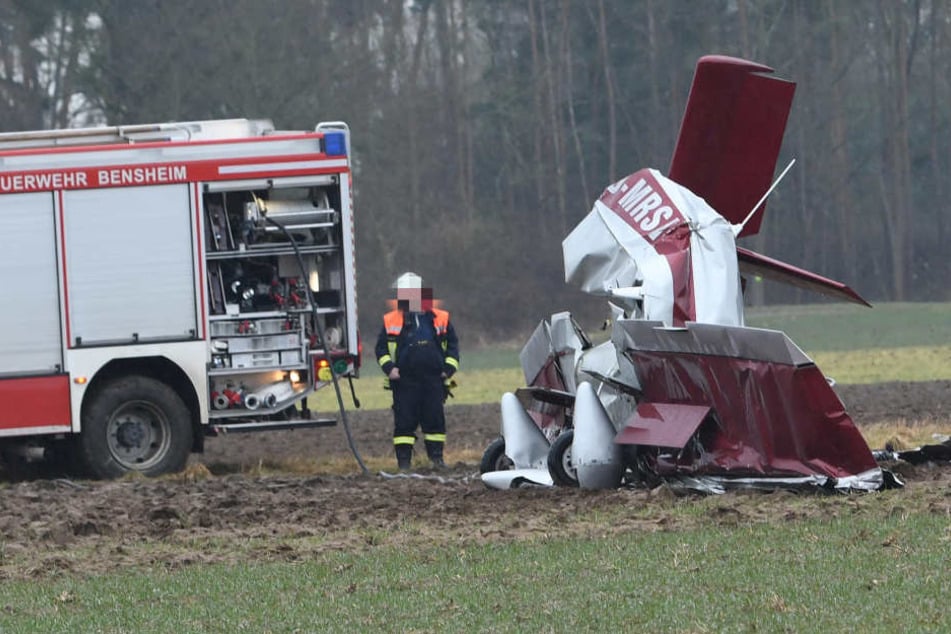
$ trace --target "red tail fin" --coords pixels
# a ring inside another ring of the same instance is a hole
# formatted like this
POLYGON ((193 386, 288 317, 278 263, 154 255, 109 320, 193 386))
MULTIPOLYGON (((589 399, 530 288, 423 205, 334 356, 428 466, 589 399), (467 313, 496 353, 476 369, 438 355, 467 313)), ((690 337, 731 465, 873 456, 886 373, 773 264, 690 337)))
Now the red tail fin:
MULTIPOLYGON (((705 199, 719 214, 734 224, 741 223, 770 186, 795 89, 795 83, 763 74, 774 72, 770 67, 727 56, 706 56, 699 59, 668 176, 705 199)), ((765 203, 746 225, 740 236, 753 235, 758 232, 765 207, 765 203)))

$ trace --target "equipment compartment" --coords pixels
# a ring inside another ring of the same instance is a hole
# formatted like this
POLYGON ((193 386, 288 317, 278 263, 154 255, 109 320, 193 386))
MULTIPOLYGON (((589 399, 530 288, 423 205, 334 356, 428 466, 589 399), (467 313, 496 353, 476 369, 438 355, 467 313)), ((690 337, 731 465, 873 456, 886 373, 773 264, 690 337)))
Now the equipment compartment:
POLYGON ((299 348, 301 344, 300 334, 291 333, 290 334, 274 335, 237 336, 221 340, 226 342, 228 351, 233 354, 243 352, 280 350, 287 348, 299 348))

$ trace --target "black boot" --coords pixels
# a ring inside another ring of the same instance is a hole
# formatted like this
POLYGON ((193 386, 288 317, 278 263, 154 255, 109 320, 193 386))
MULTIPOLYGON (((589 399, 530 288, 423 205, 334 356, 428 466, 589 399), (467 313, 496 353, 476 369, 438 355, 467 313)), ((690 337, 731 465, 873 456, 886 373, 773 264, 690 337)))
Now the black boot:
POLYGON ((394 446, 397 459, 398 467, 399 471, 410 471, 412 464, 412 459, 413 449, 412 445, 404 444, 394 446))
POLYGON ((443 454, 444 442, 430 441, 426 440, 425 443, 428 456, 434 469, 439 470, 446 470, 446 465, 443 458, 443 454))

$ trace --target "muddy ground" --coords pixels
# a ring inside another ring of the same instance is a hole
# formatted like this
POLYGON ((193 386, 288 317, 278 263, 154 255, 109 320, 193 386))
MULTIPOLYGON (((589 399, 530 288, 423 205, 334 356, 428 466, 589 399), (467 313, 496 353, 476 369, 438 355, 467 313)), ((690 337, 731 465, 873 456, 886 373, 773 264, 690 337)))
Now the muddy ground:
MULTIPOLYGON (((951 465, 893 465, 907 484, 903 491, 886 494, 820 497, 777 493, 729 493, 711 500, 676 498, 665 489, 587 492, 574 489, 523 489, 503 492, 486 489, 477 476, 479 455, 499 431, 499 406, 451 406, 447 408, 449 472, 434 474, 421 465, 414 477, 387 478, 376 472, 362 476, 349 451, 343 427, 209 438, 205 453, 194 457, 186 473, 157 479, 130 478, 109 483, 54 477, 22 481, 0 479, 0 579, 46 577, 69 573, 93 574, 130 566, 170 568, 215 561, 297 561, 330 550, 363 550, 394 543, 464 543, 537 536, 608 534, 615 531, 676 529, 686 519, 669 513, 672 504, 706 504, 708 520, 723 523, 774 521, 819 514, 854 513, 881 503, 913 503, 922 512, 951 513, 951 465), (592 516, 613 516, 612 523, 591 521, 592 516)), ((902 419, 908 426, 934 422, 951 434, 951 381, 836 387, 858 426, 902 419)), ((356 445, 365 460, 380 469, 392 468, 391 421, 389 411, 351 411, 349 415, 356 445)))

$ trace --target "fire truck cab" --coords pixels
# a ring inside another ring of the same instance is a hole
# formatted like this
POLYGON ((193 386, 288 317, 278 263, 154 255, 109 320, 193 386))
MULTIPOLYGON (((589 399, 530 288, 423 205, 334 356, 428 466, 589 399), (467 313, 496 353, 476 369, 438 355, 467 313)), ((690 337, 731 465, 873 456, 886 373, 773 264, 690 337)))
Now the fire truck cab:
POLYGON ((192 451, 202 451, 205 435, 335 424, 336 418, 315 418, 306 405, 306 397, 337 377, 357 377, 359 368, 349 128, 342 122, 320 123, 313 131, 279 131, 267 120, 236 119, 0 134, 0 266, 6 299, 0 309, 0 447, 5 455, 43 454, 76 461, 89 476, 109 478, 135 470, 150 476, 182 469, 192 451))

